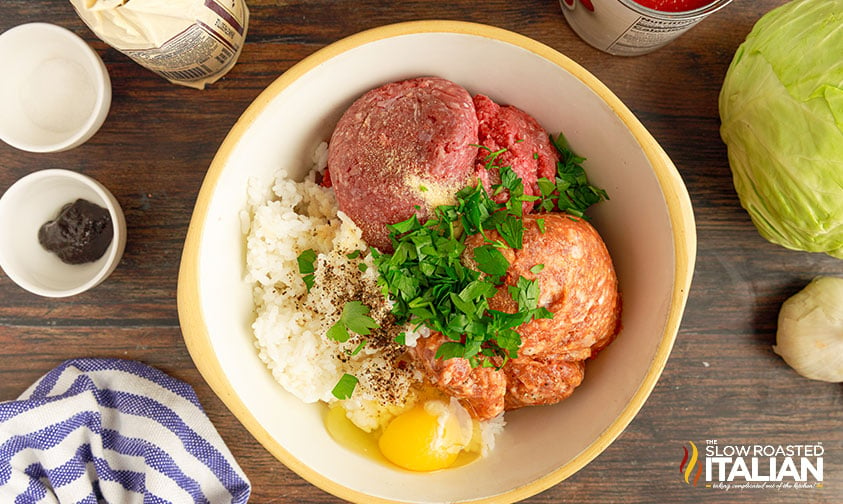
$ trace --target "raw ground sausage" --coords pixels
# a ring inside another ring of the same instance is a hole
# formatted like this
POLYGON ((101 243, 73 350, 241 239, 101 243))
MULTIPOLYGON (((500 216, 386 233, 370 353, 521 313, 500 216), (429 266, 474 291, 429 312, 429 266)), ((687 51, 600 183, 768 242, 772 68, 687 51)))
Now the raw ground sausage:
MULTIPOLYGON (((462 401, 471 413, 481 420, 491 418, 503 411, 532 405, 556 403, 568 397, 583 380, 586 360, 593 357, 616 337, 620 329, 621 302, 617 279, 610 256, 600 236, 587 221, 561 213, 524 215, 524 247, 518 250, 501 249, 510 264, 502 286, 489 302, 489 308, 511 313, 517 310, 517 305, 508 292, 507 286, 516 284, 521 275, 530 280, 538 278, 540 287, 539 304, 554 314, 552 319, 535 319, 517 328, 522 340, 517 358, 510 360, 501 368, 471 368, 465 359, 435 360, 435 351, 445 338, 438 333, 418 343, 414 353, 422 363, 430 383, 462 401), (536 275, 529 270, 540 263, 545 266, 536 275), (545 232, 541 232, 537 223, 538 219, 543 219, 545 232)), ((473 235, 466 240, 468 250, 483 243, 482 235, 473 235)), ((494 230, 486 233, 491 241, 500 238, 494 230)))

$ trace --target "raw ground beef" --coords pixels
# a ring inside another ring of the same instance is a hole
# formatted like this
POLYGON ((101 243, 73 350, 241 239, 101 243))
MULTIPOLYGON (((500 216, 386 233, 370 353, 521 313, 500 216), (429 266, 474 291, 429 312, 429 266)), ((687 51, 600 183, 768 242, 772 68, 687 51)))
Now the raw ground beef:
MULTIPOLYGON (((488 190, 500 180, 498 169, 487 169, 488 153, 505 149, 492 163, 497 166, 510 166, 522 180, 527 195, 540 195, 537 178, 554 178, 559 156, 547 133, 532 116, 514 106, 497 104, 485 95, 471 96, 466 89, 450 81, 435 77, 422 77, 387 84, 370 91, 354 102, 341 118, 329 142, 328 177, 336 192, 339 207, 362 229, 364 240, 382 251, 392 251, 386 226, 407 219, 415 212, 423 222, 437 205, 453 203, 456 191, 480 180, 488 190)), ((505 201, 508 196, 505 191, 494 196, 498 202, 505 201)), ((530 211, 534 203, 524 203, 524 211, 530 211)))
MULTIPOLYGON (((536 196, 540 195, 537 178, 548 178, 552 180, 556 172, 556 164, 559 159, 558 151, 552 143, 546 130, 530 115, 514 106, 506 105, 500 106, 484 95, 477 95, 473 98, 478 120, 478 144, 488 149, 481 149, 476 162, 476 173, 488 191, 501 180, 496 170, 487 170, 487 155, 502 149, 507 149, 493 160, 496 166, 510 166, 521 179, 525 189, 525 194, 536 196)), ((507 196, 504 192, 495 197, 498 202, 506 201, 507 196)), ((534 203, 525 203, 525 210, 531 210, 534 203)))
POLYGON ((452 203, 458 190, 473 182, 475 160, 477 153, 477 118, 471 96, 464 88, 442 78, 423 77, 388 84, 370 91, 354 102, 341 118, 329 142, 328 169, 340 208, 361 228, 365 242, 383 251, 392 251, 386 226, 407 219, 415 212, 425 221, 435 206, 452 203))

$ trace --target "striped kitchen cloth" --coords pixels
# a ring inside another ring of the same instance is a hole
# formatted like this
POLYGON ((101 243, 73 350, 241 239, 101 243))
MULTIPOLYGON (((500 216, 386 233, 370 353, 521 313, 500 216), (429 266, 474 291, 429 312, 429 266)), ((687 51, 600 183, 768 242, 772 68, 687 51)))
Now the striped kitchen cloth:
POLYGON ((203 410, 192 388, 187 384, 139 362, 116 359, 73 359, 65 362, 35 383, 17 400, 0 403, 0 503, 113 503, 247 503, 250 493, 250 484, 203 410))

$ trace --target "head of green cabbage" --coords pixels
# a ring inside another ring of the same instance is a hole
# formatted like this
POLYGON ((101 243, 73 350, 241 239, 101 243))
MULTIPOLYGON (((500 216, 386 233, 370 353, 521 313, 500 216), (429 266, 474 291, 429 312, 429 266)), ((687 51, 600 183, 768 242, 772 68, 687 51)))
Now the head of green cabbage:
POLYGON ((794 0, 765 14, 756 24, 736 53, 725 77, 719 99, 722 138, 726 145, 735 188, 744 207, 761 235, 770 241, 791 249, 825 253, 843 259, 843 0, 794 0))

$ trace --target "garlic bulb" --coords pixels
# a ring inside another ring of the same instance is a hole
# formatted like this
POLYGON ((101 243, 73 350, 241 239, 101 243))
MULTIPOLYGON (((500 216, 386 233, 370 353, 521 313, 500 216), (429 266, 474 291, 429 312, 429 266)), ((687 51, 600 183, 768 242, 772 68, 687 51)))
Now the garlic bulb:
POLYGON ((773 348, 774 352, 781 356, 798 374, 811 379, 832 382, 843 382, 843 278, 833 277, 817 277, 802 290, 785 301, 781 307, 778 320, 777 343, 773 348))

